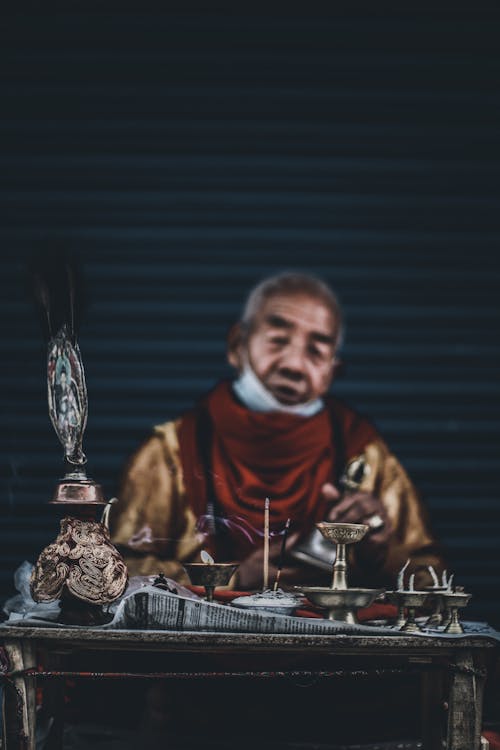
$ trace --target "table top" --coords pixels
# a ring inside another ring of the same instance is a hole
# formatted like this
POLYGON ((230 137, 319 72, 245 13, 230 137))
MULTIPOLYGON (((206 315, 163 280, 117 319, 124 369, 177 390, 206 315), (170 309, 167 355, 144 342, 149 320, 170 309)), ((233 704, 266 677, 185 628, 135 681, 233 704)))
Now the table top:
POLYGON ((290 651, 307 650, 349 653, 371 652, 427 654, 447 653, 464 649, 494 649, 499 643, 490 638, 475 633, 443 638, 424 635, 400 633, 392 635, 360 634, 275 634, 222 632, 112 629, 75 627, 45 627, 1 624, 0 629, 0 640, 4 641, 17 639, 33 641, 50 646, 78 646, 90 649, 198 651, 209 649, 220 652, 248 650, 263 651, 269 650, 290 651))

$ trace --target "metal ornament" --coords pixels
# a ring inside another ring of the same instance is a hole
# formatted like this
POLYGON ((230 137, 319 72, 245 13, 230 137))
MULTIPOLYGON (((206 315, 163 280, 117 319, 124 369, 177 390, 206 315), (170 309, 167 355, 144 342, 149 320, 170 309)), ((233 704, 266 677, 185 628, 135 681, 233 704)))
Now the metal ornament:
POLYGON ((460 634, 464 632, 464 629, 459 620, 458 610, 466 607, 471 597, 471 594, 461 591, 457 591, 453 592, 444 592, 441 595, 449 612, 449 619, 444 628, 445 633, 460 634))
POLYGON ((54 428, 63 448, 66 461, 75 467, 82 468, 87 461, 82 449, 82 440, 87 421, 88 409, 88 403, 83 364, 78 344, 70 339, 65 324, 49 343, 48 354, 47 379, 49 414, 54 428))
POLYGON ((305 595, 313 604, 322 607, 326 610, 328 619, 353 623, 357 622, 355 610, 372 604, 376 598, 384 593, 383 589, 348 588, 346 545, 359 542, 369 530, 367 524, 357 524, 322 522, 315 525, 325 539, 336 545, 336 552, 331 587, 303 587, 297 586, 296 589, 305 595))
POLYGON ((122 558, 110 542, 108 529, 101 523, 81 520, 71 517, 67 517, 61 520, 61 530, 56 540, 42 551, 33 570, 31 581, 31 589, 33 597, 36 601, 45 602, 71 595, 84 602, 94 605, 109 604, 122 594, 127 582, 127 570, 122 558))
POLYGON ((206 592, 206 600, 213 603, 214 595, 214 591, 217 586, 224 586, 228 584, 232 576, 239 567, 239 563, 235 562, 225 563, 207 562, 183 563, 183 567, 188 575, 192 584, 204 587, 206 592))
POLYGON ((109 604, 123 594, 127 583, 127 569, 121 556, 111 543, 107 523, 107 508, 104 512, 102 522, 95 521, 96 510, 106 505, 101 488, 85 472, 86 458, 82 448, 83 434, 87 423, 88 403, 83 364, 78 344, 65 323, 50 341, 48 347, 47 384, 49 415, 63 449, 67 470, 65 475, 57 485, 51 504, 62 506, 66 512, 70 509, 71 515, 62 519, 59 536, 42 551, 36 563, 30 583, 33 599, 40 602, 61 599, 61 621, 73 624, 94 624, 111 618, 102 611, 103 605, 109 604))
MULTIPOLYGON (((336 549, 318 528, 314 528, 304 539, 298 542, 290 552, 290 556, 304 563, 329 572, 335 561, 336 549)), ((340 485, 343 489, 343 495, 357 492, 365 479, 369 476, 371 469, 364 455, 358 455, 349 461, 339 481, 340 485)), ((372 516, 372 522, 377 520, 372 516)))
POLYGON ((409 558, 398 573, 398 589, 394 591, 386 591, 386 600, 398 607, 398 616, 394 626, 401 631, 413 633, 428 630, 437 629, 446 633, 459 634, 465 632, 459 620, 458 610, 466 607, 472 595, 464 592, 462 587, 453 587, 454 575, 447 577, 447 570, 443 571, 441 583, 433 566, 427 566, 433 582, 433 584, 421 590, 415 590, 414 586, 415 578, 415 573, 410 574, 408 582, 408 588, 405 588, 404 575, 411 562, 409 558), (416 610, 429 603, 433 605, 433 611, 422 628, 416 621, 416 610))

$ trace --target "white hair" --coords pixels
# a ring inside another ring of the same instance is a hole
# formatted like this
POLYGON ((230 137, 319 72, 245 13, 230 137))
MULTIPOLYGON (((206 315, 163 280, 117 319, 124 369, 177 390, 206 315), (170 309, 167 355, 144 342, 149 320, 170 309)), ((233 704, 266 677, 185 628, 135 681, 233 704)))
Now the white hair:
POLYGON ((272 297, 279 295, 305 294, 322 302, 330 311, 335 324, 335 346, 336 350, 341 344, 343 339, 343 314, 338 298, 329 285, 319 278, 312 274, 296 271, 285 271, 266 278, 257 284, 250 292, 244 305, 241 323, 245 333, 251 331, 256 316, 266 301, 272 297))

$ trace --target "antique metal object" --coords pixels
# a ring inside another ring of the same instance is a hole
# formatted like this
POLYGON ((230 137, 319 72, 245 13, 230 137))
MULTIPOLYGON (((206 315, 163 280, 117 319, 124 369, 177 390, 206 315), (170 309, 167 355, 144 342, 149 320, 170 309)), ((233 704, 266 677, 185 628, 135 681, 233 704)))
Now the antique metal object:
MULTIPOLYGON (((323 570, 330 571, 335 560, 336 548, 330 544, 328 539, 315 527, 311 532, 290 551, 290 555, 295 559, 323 570)), ((338 483, 343 491, 343 495, 356 492, 360 489, 363 482, 369 475, 371 470, 364 455, 359 455, 349 461, 338 483)), ((371 518, 374 530, 380 528, 382 519, 376 515, 371 518)))
POLYGON ((336 545, 336 551, 331 588, 345 590, 347 587, 347 568, 346 545, 359 542, 365 536, 369 529, 368 525, 364 524, 356 524, 325 522, 321 522, 315 525, 324 538, 336 545))
POLYGON ((332 583, 330 587, 296 587, 314 604, 326 609, 328 619, 337 620, 352 623, 358 622, 354 610, 371 605, 377 597, 383 593, 383 589, 348 588, 346 545, 359 542, 365 536, 369 529, 368 525, 362 524, 332 523, 327 521, 316 524, 317 529, 328 542, 336 545, 336 552, 333 567, 332 583))
POLYGON ((396 591, 385 591, 385 597, 389 603, 397 607, 398 612, 395 624, 394 624, 396 628, 401 629, 405 625, 406 621, 405 608, 402 597, 398 595, 402 592, 396 591))
POLYGON ((174 586, 171 585, 165 576, 161 571, 158 576, 154 580, 152 585, 156 588, 167 591, 174 594, 178 594, 178 589, 174 586))
POLYGON ((454 634, 459 634, 464 632, 463 626, 461 624, 458 617, 458 610, 466 607, 471 597, 471 594, 458 591, 452 592, 448 591, 440 594, 444 601, 444 603, 449 612, 449 621, 445 623, 444 632, 454 634))
POLYGON ((217 586, 223 586, 228 584, 232 576, 239 567, 239 563, 215 563, 196 562, 192 563, 183 563, 183 566, 193 585, 199 585, 205 588, 207 601, 212 602, 214 591, 217 586))
POLYGON ((303 587, 299 589, 313 604, 326 610, 328 619, 343 621, 353 624, 358 622, 355 614, 355 610, 369 606, 373 603, 378 596, 384 593, 384 589, 365 589, 359 588, 335 589, 324 587, 303 587))
POLYGON ((78 612, 83 614, 84 604, 90 605, 92 616, 89 620, 93 623, 107 619, 104 615, 101 619, 98 610, 105 604, 109 604, 122 594, 127 581, 127 569, 121 557, 110 541, 108 529, 101 523, 81 520, 71 517, 65 517, 61 522, 61 530, 56 540, 42 551, 33 570, 31 581, 31 594, 36 601, 43 602, 61 599, 65 616, 65 622, 79 622, 78 612))
POLYGON ((386 592, 386 598, 398 607, 398 617, 395 625, 403 632, 411 633, 420 632, 422 630, 416 621, 416 609, 423 606, 431 596, 427 591, 404 590, 393 591, 386 592))
POLYGON ((430 601, 433 605, 433 611, 426 622, 426 626, 436 628, 443 624, 448 624, 450 620, 450 614, 445 605, 444 599, 440 594, 453 591, 453 583, 454 575, 447 577, 447 570, 442 571, 441 582, 433 566, 427 566, 433 582, 433 586, 425 586, 425 590, 431 594, 430 601))
POLYGON ((67 470, 65 475, 57 485, 51 504, 104 506, 105 502, 101 487, 85 474, 86 457, 82 449, 83 435, 87 423, 88 401, 82 358, 78 344, 70 335, 67 326, 63 325, 54 338, 50 340, 48 348, 47 381, 49 416, 63 449, 67 470))
POLYGON ((426 621, 426 627, 433 628, 439 627, 443 622, 443 597, 440 595, 450 590, 445 586, 434 585, 432 586, 426 586, 425 589, 429 595, 429 601, 434 609, 426 621))
POLYGON ((63 326, 49 343, 48 355, 47 382, 49 413, 52 423, 64 450, 66 460, 69 464, 79 468, 85 466, 86 458, 82 448, 82 440, 87 421, 88 409, 88 403, 82 358, 77 342, 71 340, 67 327, 63 326))
POLYGON ((86 458, 82 448, 83 433, 87 422, 88 404, 83 365, 78 344, 65 323, 49 342, 47 372, 49 416, 63 448, 67 471, 57 486, 51 503, 72 514, 62 519, 60 533, 56 540, 42 551, 34 568, 31 581, 31 593, 36 602, 61 599, 60 621, 73 624, 94 624, 111 618, 102 608, 122 595, 127 584, 127 571, 123 559, 111 543, 107 524, 95 520, 98 509, 106 505, 100 486, 87 476, 85 470, 86 458))

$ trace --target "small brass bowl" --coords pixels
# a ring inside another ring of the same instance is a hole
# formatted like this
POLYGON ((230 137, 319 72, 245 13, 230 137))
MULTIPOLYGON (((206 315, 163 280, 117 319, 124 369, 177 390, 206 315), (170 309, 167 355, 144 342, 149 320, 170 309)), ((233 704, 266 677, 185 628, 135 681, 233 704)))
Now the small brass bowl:
POLYGON ((347 544, 356 543, 363 539, 369 529, 369 525, 363 524, 337 523, 324 521, 316 524, 316 526, 326 540, 339 544, 347 544))
POLYGON ((239 566, 239 563, 184 563, 183 566, 188 574, 193 585, 208 585, 219 586, 228 584, 232 576, 239 566))
POLYGON ((372 589, 352 588, 341 590, 337 590, 326 587, 321 587, 297 586, 294 588, 304 594, 310 602, 326 610, 328 619, 348 622, 353 624, 358 622, 355 613, 357 609, 363 608, 371 605, 377 597, 384 593, 384 589, 372 589))
POLYGON ((227 585, 232 576, 239 566, 239 563, 184 563, 183 567, 188 575, 192 584, 204 586, 206 590, 208 601, 213 601, 213 594, 215 587, 227 585))
POLYGON ((397 590, 386 592, 386 597, 388 601, 398 607, 398 617, 396 625, 401 631, 412 633, 421 631, 420 626, 416 623, 415 614, 417 608, 421 607, 431 598, 431 594, 427 591, 416 591, 397 590), (404 615, 404 610, 408 611, 406 617, 404 615))

